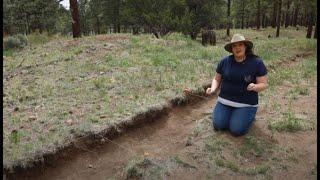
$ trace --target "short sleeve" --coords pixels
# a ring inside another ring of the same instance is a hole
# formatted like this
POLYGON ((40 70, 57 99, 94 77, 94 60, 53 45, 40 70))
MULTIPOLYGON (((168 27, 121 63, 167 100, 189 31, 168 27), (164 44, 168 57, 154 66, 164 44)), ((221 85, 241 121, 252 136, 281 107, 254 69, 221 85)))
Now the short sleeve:
POLYGON ((263 76, 267 74, 267 70, 262 60, 259 59, 257 63, 257 72, 256 76, 258 77, 263 76))
POLYGON ((222 68, 223 60, 221 60, 218 64, 216 70, 217 73, 222 74, 222 68))

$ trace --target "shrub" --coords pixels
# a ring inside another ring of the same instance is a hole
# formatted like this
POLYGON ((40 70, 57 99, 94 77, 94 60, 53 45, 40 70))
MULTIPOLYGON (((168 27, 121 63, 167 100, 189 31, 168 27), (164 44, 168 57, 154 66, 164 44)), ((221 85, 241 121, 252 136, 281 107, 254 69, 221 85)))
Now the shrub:
POLYGON ((20 34, 16 34, 18 35, 11 36, 5 39, 4 40, 4 47, 5 49, 22 48, 28 44, 28 41, 25 35, 20 34))

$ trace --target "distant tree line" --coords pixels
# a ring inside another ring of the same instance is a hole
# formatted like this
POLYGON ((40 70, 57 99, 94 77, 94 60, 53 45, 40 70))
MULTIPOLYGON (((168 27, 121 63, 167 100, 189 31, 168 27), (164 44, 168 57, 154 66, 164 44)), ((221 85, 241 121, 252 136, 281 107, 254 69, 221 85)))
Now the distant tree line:
MULTIPOLYGON (((254 28, 258 29, 269 27, 277 28, 277 35, 279 35, 280 26, 286 28, 290 26, 297 27, 298 25, 307 27, 307 37, 311 38, 313 26, 317 27, 317 0, 70 0, 70 7, 71 11, 66 9, 60 4, 61 0, 3 0, 3 30, 5 34, 15 34, 20 33, 29 34, 35 32, 42 32, 67 34, 72 32, 72 29, 78 31, 76 36, 107 33, 131 33, 135 34, 144 33, 152 33, 158 38, 172 32, 181 32, 190 36, 193 40, 202 32, 207 30, 222 29, 226 29, 226 34, 230 36, 230 28, 254 28)), ((316 37, 316 30, 313 36, 316 37)))

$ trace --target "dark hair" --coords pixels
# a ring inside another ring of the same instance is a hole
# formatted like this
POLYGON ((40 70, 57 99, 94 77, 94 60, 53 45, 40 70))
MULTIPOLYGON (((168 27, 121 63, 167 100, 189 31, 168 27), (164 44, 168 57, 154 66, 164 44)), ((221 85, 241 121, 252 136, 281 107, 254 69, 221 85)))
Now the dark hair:
POLYGON ((247 48, 247 47, 246 45, 245 55, 251 57, 249 56, 254 57, 260 57, 255 54, 254 53, 253 48, 247 48))

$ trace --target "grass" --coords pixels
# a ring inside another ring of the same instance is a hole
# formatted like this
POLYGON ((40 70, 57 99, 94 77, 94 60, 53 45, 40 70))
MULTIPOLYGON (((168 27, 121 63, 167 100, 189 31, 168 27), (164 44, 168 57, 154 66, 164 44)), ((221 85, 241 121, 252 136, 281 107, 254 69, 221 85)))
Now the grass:
POLYGON ((174 156, 173 155, 172 160, 180 166, 187 168, 190 168, 197 169, 197 167, 190 164, 184 161, 178 156, 176 156, 178 155, 174 156))
POLYGON ((214 153, 218 153, 221 152, 224 148, 228 147, 229 144, 230 146, 230 142, 223 138, 220 138, 213 136, 210 137, 205 139, 204 143, 204 147, 206 151, 216 154, 214 153))
MULTIPOLYGON (((178 96, 182 96, 182 90, 186 87, 197 89, 205 83, 211 82, 216 64, 220 59, 228 54, 223 48, 224 40, 217 38, 221 42, 216 46, 203 47, 199 42, 191 40, 183 35, 175 33, 162 39, 156 39, 148 35, 133 36, 128 34, 104 35, 85 37, 76 40, 69 38, 62 37, 43 39, 39 36, 28 37, 32 43, 22 50, 14 52, 5 52, 11 56, 3 62, 4 86, 3 106, 4 116, 3 124, 4 128, 3 138, 4 148, 4 164, 7 166, 45 150, 53 150, 68 143, 77 135, 95 131, 99 131, 114 123, 154 107, 166 104, 168 100, 178 96), (70 125, 65 122, 70 119, 76 122, 70 125), (99 118, 104 114, 107 118, 99 118)), ((305 39, 305 31, 288 31, 288 35, 277 39, 273 38, 267 39, 264 34, 253 40, 256 52, 264 59, 266 65, 302 51, 316 50, 316 40, 305 39), (291 34, 297 34, 297 38, 292 38, 291 34)), ((261 33, 253 30, 242 31, 246 36, 253 37, 261 33)), ((312 74, 315 70, 310 64, 304 64, 305 67, 310 67, 312 74)), ((271 33, 275 30, 267 29, 262 33, 271 33)), ((303 72, 300 76, 310 76, 303 72)), ((286 74, 279 78, 286 78, 286 74)))
POLYGON ((216 158, 215 161, 216 165, 221 167, 225 167, 233 171, 234 172, 239 172, 240 169, 236 164, 231 161, 226 161, 226 163, 223 159, 219 158, 216 158))
POLYGON ((261 138, 257 138, 256 136, 252 135, 247 135, 244 142, 239 148, 235 150, 234 155, 237 157, 239 155, 243 157, 265 157, 267 153, 268 154, 269 154, 272 147, 272 145, 261 138))
POLYGON ((295 132, 303 130, 310 130, 314 129, 315 124, 312 123, 302 119, 296 117, 290 108, 289 109, 288 111, 283 113, 282 115, 282 119, 278 121, 268 121, 268 128, 273 131, 276 131, 280 132, 284 131, 289 132, 295 132))
POLYGON ((127 179, 134 178, 142 177, 143 173, 141 169, 142 167, 146 167, 152 164, 152 163, 148 158, 140 157, 134 157, 133 159, 129 161, 129 163, 125 166, 124 170, 127 179))
POLYGON ((256 166, 252 168, 249 168, 241 169, 241 173, 242 172, 248 175, 266 174, 267 172, 270 168, 270 166, 265 164, 257 166, 256 166))

